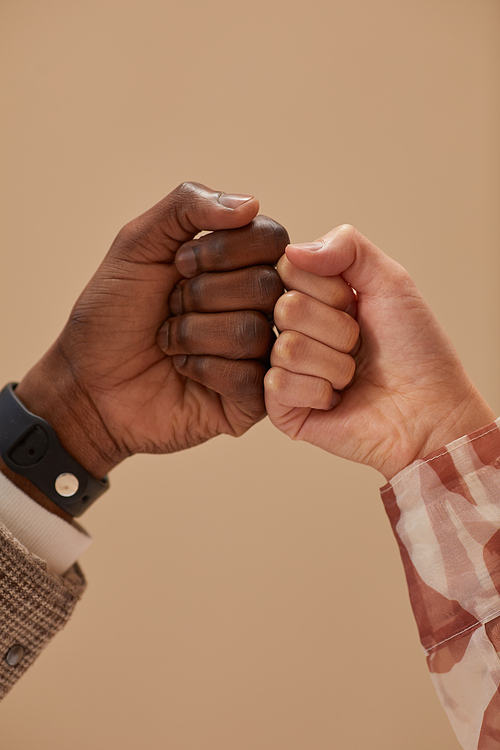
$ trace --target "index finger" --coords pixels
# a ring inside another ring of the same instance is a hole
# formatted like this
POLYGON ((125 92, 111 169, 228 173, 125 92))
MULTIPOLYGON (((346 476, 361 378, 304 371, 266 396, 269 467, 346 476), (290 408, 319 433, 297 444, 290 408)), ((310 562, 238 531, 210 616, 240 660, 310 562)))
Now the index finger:
POLYGON ((276 267, 285 287, 289 291, 293 290, 301 292, 333 308, 340 310, 345 310, 356 301, 356 297, 350 285, 340 276, 320 276, 296 267, 288 259, 284 254, 276 267))
POLYGON ((216 231, 185 243, 180 247, 176 255, 175 264, 178 270, 184 277, 191 278, 205 272, 230 271, 255 265, 274 265, 282 255, 289 241, 288 234, 283 226, 266 216, 260 215, 244 227, 228 230, 216 231))

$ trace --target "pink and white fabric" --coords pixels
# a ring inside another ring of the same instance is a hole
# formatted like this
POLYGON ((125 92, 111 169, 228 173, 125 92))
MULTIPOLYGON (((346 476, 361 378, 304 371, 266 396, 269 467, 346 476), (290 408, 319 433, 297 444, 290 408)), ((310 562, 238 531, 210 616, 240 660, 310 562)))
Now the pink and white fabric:
POLYGON ((500 420, 456 441, 424 459, 416 461, 397 475, 380 492, 400 549, 409 589, 410 599, 434 684, 459 740, 465 750, 500 750, 500 420))

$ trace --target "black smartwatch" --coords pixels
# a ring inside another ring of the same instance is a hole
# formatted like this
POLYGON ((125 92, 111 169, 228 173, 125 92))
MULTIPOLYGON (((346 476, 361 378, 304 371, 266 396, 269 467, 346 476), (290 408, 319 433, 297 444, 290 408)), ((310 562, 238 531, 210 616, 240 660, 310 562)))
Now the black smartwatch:
POLYGON ((74 517, 81 515, 110 485, 106 476, 102 481, 91 475, 73 458, 62 447, 53 428, 47 421, 31 413, 16 396, 15 391, 16 383, 9 383, 0 392, 0 454, 7 467, 17 474, 25 477, 59 507, 74 517))

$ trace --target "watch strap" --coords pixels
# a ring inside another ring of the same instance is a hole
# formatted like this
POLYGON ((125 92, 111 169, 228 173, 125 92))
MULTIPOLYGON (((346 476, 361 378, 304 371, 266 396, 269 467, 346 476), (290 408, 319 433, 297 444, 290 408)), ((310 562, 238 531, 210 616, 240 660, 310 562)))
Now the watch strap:
POLYGON ((16 383, 9 383, 0 392, 0 454, 7 467, 17 474, 25 477, 55 504, 72 516, 79 516, 110 486, 107 477, 101 480, 97 479, 90 474, 71 456, 63 448, 52 426, 44 419, 31 413, 22 403, 15 394, 16 383))

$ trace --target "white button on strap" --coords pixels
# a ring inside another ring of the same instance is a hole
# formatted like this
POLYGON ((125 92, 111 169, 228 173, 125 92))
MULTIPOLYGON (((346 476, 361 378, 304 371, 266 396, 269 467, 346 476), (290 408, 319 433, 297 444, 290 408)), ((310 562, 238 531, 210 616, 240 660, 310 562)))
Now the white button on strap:
POLYGON ((70 497, 74 495, 78 490, 79 486, 79 482, 76 476, 70 473, 63 473, 58 476, 55 481, 55 488, 57 492, 60 496, 66 497, 70 497))

